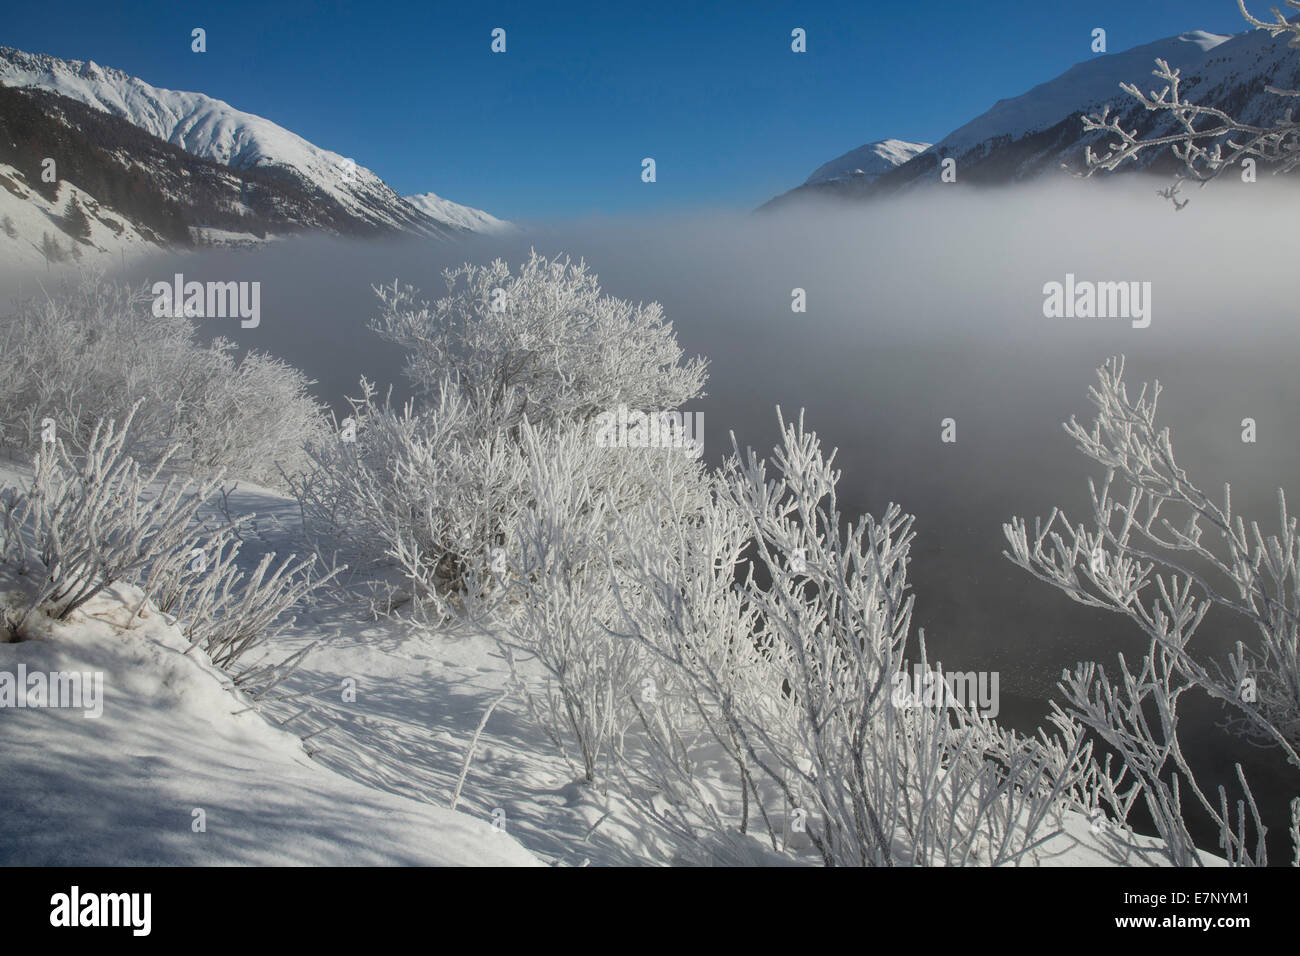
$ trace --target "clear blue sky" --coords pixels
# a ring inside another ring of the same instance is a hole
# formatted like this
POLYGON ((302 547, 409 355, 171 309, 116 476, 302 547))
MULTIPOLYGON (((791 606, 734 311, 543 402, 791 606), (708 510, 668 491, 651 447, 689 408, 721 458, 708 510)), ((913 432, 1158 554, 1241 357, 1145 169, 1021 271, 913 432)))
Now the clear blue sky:
POLYGON ((161 87, 199 91, 266 117, 377 172, 402 194, 431 191, 504 217, 528 220, 717 206, 751 208, 802 181, 816 166, 860 144, 883 138, 934 141, 1004 97, 1016 95, 1089 57, 1090 30, 1105 27, 1111 52, 1197 28, 1230 34, 1246 28, 1233 0, 934 0, 775 3, 761 0, 558 3, 330 2, 114 3, 61 0, 56 4, 8 2, 0 28, 0 44, 116 67, 161 87), (792 54, 789 34, 796 25, 808 31, 808 53, 792 54), (190 52, 190 29, 207 29, 208 53, 190 52), (640 161, 655 156, 659 182, 641 183, 640 161), (490 53, 490 31, 507 29, 506 54, 490 53))

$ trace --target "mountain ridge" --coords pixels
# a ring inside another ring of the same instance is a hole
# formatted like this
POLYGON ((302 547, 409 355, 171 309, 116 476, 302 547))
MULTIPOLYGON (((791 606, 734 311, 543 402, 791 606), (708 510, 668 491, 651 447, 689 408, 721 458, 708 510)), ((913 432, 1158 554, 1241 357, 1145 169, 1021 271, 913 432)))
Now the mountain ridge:
MULTIPOLYGON (((1016 96, 1000 99, 991 107, 903 163, 874 177, 805 182, 764 203, 759 209, 768 210, 813 197, 836 200, 868 199, 940 183, 939 170, 944 159, 955 159, 959 184, 1004 185, 1063 171, 1078 175, 1086 172, 1085 151, 1090 144, 1095 150, 1112 137, 1083 129, 1082 117, 1108 106, 1126 129, 1136 130, 1140 138, 1173 132, 1174 120, 1162 111, 1150 111, 1119 87, 1125 81, 1147 91, 1157 84, 1151 74, 1157 56, 1181 72, 1183 96, 1190 101, 1217 106, 1243 121, 1260 126, 1282 116, 1290 101, 1265 91, 1265 85, 1300 89, 1300 57, 1284 38, 1273 38, 1265 31, 1252 29, 1229 35, 1193 30, 1111 54, 1099 54, 1016 96)), ((1124 164, 1123 170, 1170 174, 1179 165, 1168 149, 1153 149, 1124 164)))
POLYGON ((355 227, 350 232, 375 231, 443 237, 465 231, 467 222, 501 222, 494 216, 456 204, 455 217, 446 220, 407 201, 373 172, 341 154, 318 146, 278 124, 205 94, 156 87, 139 78, 93 61, 69 60, 0 45, 0 85, 43 90, 117 117, 195 156, 240 171, 256 171, 282 178, 305 192, 315 192, 340 208, 340 217, 355 227))

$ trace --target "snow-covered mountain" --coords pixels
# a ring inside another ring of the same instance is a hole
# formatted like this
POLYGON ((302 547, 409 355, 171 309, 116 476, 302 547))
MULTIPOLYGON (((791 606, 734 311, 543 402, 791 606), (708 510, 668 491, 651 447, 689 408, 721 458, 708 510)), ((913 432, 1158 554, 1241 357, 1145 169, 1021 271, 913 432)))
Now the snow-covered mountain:
MULTIPOLYGON (((942 159, 956 158, 959 182, 989 185, 1011 183, 1062 170, 1083 171, 1086 146, 1100 144, 1106 137, 1084 131, 1081 117, 1109 106, 1126 129, 1135 129, 1142 138, 1173 131, 1170 117, 1162 111, 1148 111, 1120 88, 1120 83, 1134 83, 1146 91, 1160 84, 1151 74, 1157 57, 1181 72, 1183 96, 1190 101, 1222 108, 1243 122, 1271 125, 1295 101, 1266 92, 1265 87, 1300 88, 1300 53, 1260 29, 1227 36, 1195 30, 1113 54, 1098 55, 1017 96, 999 100, 990 109, 904 161, 873 176, 834 175, 858 150, 823 166, 807 182, 768 203, 768 207, 811 196, 865 198, 938 183, 937 169, 942 159)), ((1167 170, 1174 163, 1168 150, 1149 150, 1122 168, 1127 171, 1138 169, 1167 170)))
POLYGON ((823 183, 852 178, 870 181, 906 162, 930 147, 930 143, 915 143, 894 139, 886 139, 856 148, 819 167, 806 180, 805 185, 823 183))
POLYGON ((265 118, 239 110, 224 102, 202 94, 158 88, 118 70, 87 61, 67 60, 0 47, 0 85, 44 89, 126 120, 137 127, 196 156, 238 170, 254 170, 283 178, 298 188, 341 211, 343 218, 362 228, 349 231, 398 232, 440 236, 463 231, 478 216, 497 222, 487 214, 461 207, 454 220, 441 218, 437 210, 417 207, 401 197, 376 174, 343 155, 317 146, 265 118))
POLYGON ((315 191, 300 189, 284 179, 259 170, 237 170, 191 154, 144 131, 125 120, 66 97, 39 89, 0 86, 0 209, 4 235, 0 247, 0 265, 21 267, 43 261, 51 266, 107 256, 117 262, 166 247, 213 243, 246 245, 296 233, 322 231, 337 234, 373 234, 374 227, 351 218, 342 207, 315 191))
POLYGON ((433 218, 469 231, 488 234, 507 232, 514 228, 511 224, 480 210, 444 199, 431 192, 404 197, 407 202, 433 218))

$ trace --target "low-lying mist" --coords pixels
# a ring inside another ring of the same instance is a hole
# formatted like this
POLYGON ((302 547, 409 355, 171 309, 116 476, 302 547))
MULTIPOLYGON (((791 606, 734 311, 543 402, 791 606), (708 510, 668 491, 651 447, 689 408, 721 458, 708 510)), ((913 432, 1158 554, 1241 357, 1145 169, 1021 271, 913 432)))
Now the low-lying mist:
MULTIPOLYGON (((687 218, 578 222, 463 243, 291 240, 250 251, 212 251, 164 256, 127 268, 130 280, 260 281, 261 324, 242 330, 237 320, 204 320, 207 330, 290 360, 317 380, 320 397, 339 408, 362 374, 405 395, 401 353, 366 328, 375 306, 371 285, 400 279, 437 298, 444 267, 501 256, 517 265, 531 248, 587 260, 610 295, 662 303, 686 352, 711 359, 709 395, 691 410, 703 412, 706 456, 717 461, 731 450, 730 438, 767 450, 777 436, 775 405, 795 415, 801 407, 826 444, 839 447, 842 510, 851 517, 895 501, 917 516, 912 581, 931 653, 949 666, 1001 671, 1003 718, 1025 727, 1037 721, 1061 669, 1078 660, 1140 655, 1146 639, 1118 616, 1081 608, 1003 559, 1002 524, 1015 514, 1032 519, 1061 504, 1075 521, 1087 520, 1087 476, 1102 477, 1073 447, 1060 425, 1072 414, 1091 422, 1086 393, 1098 364, 1123 352, 1131 385, 1157 377, 1166 388, 1160 404, 1184 468, 1212 496, 1230 480, 1235 510, 1276 528, 1276 487, 1293 490, 1300 460, 1300 388, 1293 370, 1300 355, 1291 259, 1297 192, 1272 183, 1224 183, 1196 192, 1181 212, 1155 195, 1156 181, 1133 177, 1105 182, 1071 182, 983 192, 948 186, 863 206, 815 207, 773 214, 710 212, 687 218), (1044 315, 1044 285, 1075 281, 1150 283, 1149 327, 1137 328, 1129 318, 1049 318, 1044 315), (1244 418, 1257 422, 1258 442, 1242 442, 1244 418), (956 442, 941 442, 941 421, 955 420, 956 442), (806 313, 791 311, 794 289, 805 290, 806 313)), ((1250 637, 1242 621, 1210 617, 1201 652, 1221 657, 1224 642, 1250 637)))

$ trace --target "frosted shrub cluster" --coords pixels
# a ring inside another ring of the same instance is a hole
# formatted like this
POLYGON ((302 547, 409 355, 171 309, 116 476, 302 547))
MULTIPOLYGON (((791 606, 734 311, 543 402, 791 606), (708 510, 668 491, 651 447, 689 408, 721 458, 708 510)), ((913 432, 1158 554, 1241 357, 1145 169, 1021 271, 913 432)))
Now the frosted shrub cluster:
MULTIPOLYGON (((441 619, 484 590, 499 590, 490 572, 494 552, 506 547, 519 516, 537 497, 523 430, 549 455, 566 443, 596 443, 589 425, 601 411, 621 405, 646 411, 672 409, 702 394, 706 367, 701 359, 685 361, 658 304, 637 305, 604 295, 583 264, 533 255, 513 275, 504 261, 447 271, 448 295, 432 305, 418 301, 411 289, 398 286, 377 290, 382 307, 374 329, 409 349, 408 373, 422 394, 423 404, 396 408, 367 382, 337 434, 307 445, 312 467, 293 483, 314 548, 326 562, 345 561, 355 569, 385 566, 399 576, 384 600, 389 607, 410 602, 418 615, 441 619)), ((583 473, 595 490, 624 481, 631 468, 606 451, 603 465, 583 473)))
POLYGON ((467 615, 490 626, 512 666, 517 693, 582 782, 631 802, 659 824, 679 855, 721 863, 777 857, 836 865, 984 865, 1024 863, 1066 828, 1069 813, 1123 824, 1139 799, 1150 809, 1171 863, 1200 864, 1179 803, 1189 793, 1220 825, 1220 849, 1233 864, 1263 864, 1262 827, 1243 778, 1240 801, 1201 792, 1177 744, 1177 700, 1197 687, 1242 709, 1244 730, 1295 755, 1297 530, 1281 504, 1281 534, 1269 537, 1201 494, 1174 462, 1167 435, 1154 425, 1154 393, 1129 400, 1114 362, 1101 371, 1096 429, 1069 428, 1086 452, 1113 472, 1095 498, 1096 528, 1008 525, 1012 559, 1084 602, 1123 611, 1146 631, 1151 641, 1136 670, 1121 661, 1118 683, 1093 663, 1064 675, 1049 729, 1030 739, 1005 730, 976 708, 925 703, 897 693, 909 657, 929 670, 923 634, 913 633, 907 576, 912 520, 896 507, 849 523, 836 506, 837 471, 804 421, 786 422, 770 460, 740 449, 713 471, 682 447, 624 447, 597 440, 600 414, 612 407, 671 410, 703 392, 704 364, 685 362, 658 310, 605 298, 584 268, 533 256, 516 277, 500 262, 448 273, 449 296, 433 306, 417 304, 409 290, 382 290, 378 331, 407 346, 421 401, 396 409, 367 382, 337 434, 308 447, 312 466, 293 483, 317 553, 393 572, 387 608, 435 621, 467 615), (1185 650, 1208 602, 1228 606, 1255 624, 1261 638, 1213 674, 1185 650), (1180 555, 1215 566, 1235 586, 1216 592, 1180 555), (1204 525, 1226 541, 1222 554, 1201 538, 1204 525), (1097 740, 1115 752, 1103 763, 1093 756, 1097 740), (1116 476, 1132 491, 1112 498, 1116 476))
POLYGON ((110 585, 142 576, 156 562, 180 562, 199 544, 194 520, 201 505, 217 488, 212 478, 199 485, 173 477, 162 483, 159 476, 171 456, 164 452, 154 469, 145 469, 123 452, 132 420, 130 414, 120 428, 111 420, 97 424, 89 437, 85 455, 77 461, 61 442, 43 443, 37 456, 30 488, 23 492, 7 489, 4 502, 5 558, 34 582, 35 589, 27 608, 10 620, 10 632, 20 635, 29 615, 39 609, 60 621, 110 585))
POLYGON ((486 565, 518 508, 524 492, 525 467, 517 444, 502 431, 491 432, 475 421, 467 403, 452 391, 441 392, 432 408, 417 413, 410 403, 398 410, 387 399, 378 402, 372 385, 362 380, 362 398, 352 401, 352 414, 336 436, 306 446, 311 468, 290 482, 302 510, 305 532, 316 553, 331 565, 343 562, 363 573, 388 568, 384 601, 386 611, 408 603, 420 619, 441 620, 456 610, 467 574, 486 565))
POLYGON ((149 463, 177 445, 171 464, 209 472, 219 469, 266 484, 279 484, 281 469, 291 473, 303 466, 302 442, 325 428, 322 408, 308 395, 309 380, 280 360, 253 350, 236 359, 231 341, 219 339, 205 345, 198 342, 194 320, 154 316, 144 292, 88 276, 49 297, 27 299, 0 320, 0 442, 26 451, 56 435, 81 451, 101 418, 123 418, 136 405, 128 452, 149 463))
POLYGON ((613 763, 624 756, 624 737, 639 720, 637 700, 643 695, 654 698, 682 680, 651 652, 617 636, 621 617, 620 594, 638 588, 630 544, 619 532, 621 524, 635 515, 637 527, 662 539, 692 532, 678 520, 692 521, 703 513, 709 499, 707 477, 698 460, 677 449, 609 448, 594 441, 594 422, 557 431, 524 424, 522 440, 527 465, 526 500, 503 550, 498 574, 511 600, 500 608, 505 645, 540 662, 549 680, 536 694, 525 688, 529 704, 543 712, 543 722, 566 757, 572 743, 582 779, 590 783, 608 780, 613 763), (660 497, 671 503, 671 510, 659 507, 660 497))
POLYGON ((407 375, 428 395, 452 390, 462 396, 480 422, 512 428, 525 416, 535 424, 584 420, 621 404, 634 409, 676 409, 702 394, 707 364, 700 357, 683 362, 683 353, 658 303, 637 304, 602 294, 596 277, 582 264, 563 258, 549 260, 533 252, 516 274, 499 258, 486 266, 468 264, 444 274, 449 294, 431 304, 417 299, 412 288, 395 285, 377 290, 383 309, 372 325, 382 336, 408 349, 407 375))
POLYGON ((98 422, 87 437, 84 454, 74 454, 60 441, 42 443, 29 487, 0 490, 0 563, 21 587, 1 604, 4 640, 24 640, 36 616, 62 620, 116 582, 138 585, 144 597, 134 614, 143 611, 143 600, 153 599, 159 610, 173 615, 193 645, 201 648, 238 683, 262 691, 294 663, 256 661, 245 657, 293 622, 285 614, 321 583, 310 578, 310 563, 290 556, 272 570, 275 554, 269 554, 247 575, 236 565, 240 544, 232 535, 234 524, 212 528, 198 521, 199 512, 217 492, 219 477, 196 481, 162 477, 177 448, 165 450, 147 469, 125 452, 136 406, 120 427, 111 419, 98 422))
POLYGON ((892 506, 879 523, 868 517, 846 528, 835 506, 836 473, 802 423, 784 426, 773 478, 757 455, 734 456, 719 474, 655 477, 649 497, 596 503, 566 468, 538 485, 556 489, 528 521, 510 574, 522 596, 511 642, 537 654, 552 679, 544 720, 581 744, 588 780, 601 757, 600 780, 646 799, 644 807, 691 849, 710 859, 753 862, 761 853, 812 854, 828 865, 1013 863, 1057 832, 1062 809, 1081 806, 1090 753, 1075 735, 1069 743, 1020 740, 974 712, 903 704, 893 692, 909 638, 911 600, 905 583, 911 520, 892 506))
POLYGON ((1294 758, 1297 533, 1281 502, 1280 537, 1233 518, 1227 493, 1222 507, 1211 504, 1175 465, 1167 431, 1154 428, 1154 395, 1128 399, 1117 361, 1102 369, 1094 398, 1103 413, 1094 431, 1068 426, 1088 453, 1134 484, 1118 502, 1108 494, 1114 474, 1094 496, 1099 532, 1042 526, 1029 542, 1022 521, 1008 526, 1013 559, 1085 602, 1126 612, 1149 634, 1149 644, 1136 669, 1120 659, 1117 682, 1091 662, 1063 675, 1050 733, 1022 738, 972 709, 923 706, 896 693, 909 644, 927 668, 923 634, 912 635, 906 574, 912 521, 895 507, 847 525, 835 505, 838 474, 802 421, 786 424, 770 462, 739 450, 716 474, 656 470, 655 463, 682 460, 660 450, 653 459, 626 462, 651 479, 651 497, 593 495, 571 448, 549 459, 537 449, 532 460, 535 499, 525 508, 506 573, 513 595, 503 644, 540 659, 549 680, 526 698, 562 750, 574 746, 585 779, 633 798, 679 840, 681 852, 714 862, 757 862, 763 853, 818 858, 828 865, 988 865, 1020 862, 1062 831, 1066 812, 1090 818, 1094 834, 1124 832, 1134 804, 1147 805, 1169 862, 1187 867, 1204 863, 1184 820, 1189 799, 1219 824, 1219 851, 1234 865, 1265 865, 1264 826, 1239 767, 1240 798, 1201 790, 1178 740, 1178 698, 1197 688, 1241 710, 1240 728, 1294 758), (1260 640, 1240 647, 1224 669, 1212 670, 1187 653, 1186 644, 1209 603, 1221 603, 1255 623, 1260 640), (1178 551, 1212 564, 1240 594, 1221 593, 1178 560, 1178 551), (1216 528, 1227 542, 1222 558, 1200 542, 1202 522, 1216 528), (1093 739, 1107 743, 1119 761, 1094 759, 1093 739), (1168 578, 1154 574, 1156 550, 1164 550, 1168 578), (1189 512, 1175 522, 1175 503, 1189 512))

